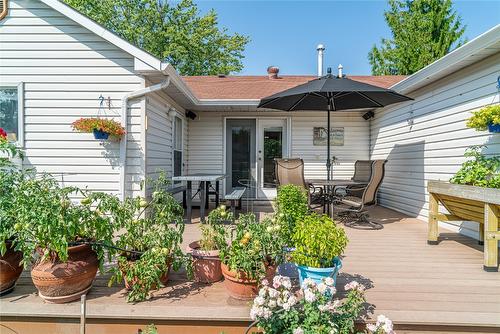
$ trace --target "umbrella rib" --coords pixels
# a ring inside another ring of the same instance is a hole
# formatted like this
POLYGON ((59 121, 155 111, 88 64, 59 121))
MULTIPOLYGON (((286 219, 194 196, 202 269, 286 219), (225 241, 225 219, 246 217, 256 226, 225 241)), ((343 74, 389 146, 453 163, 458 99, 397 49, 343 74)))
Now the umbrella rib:
POLYGON ((311 94, 309 93, 304 94, 296 103, 295 103, 287 110, 290 111, 291 111, 299 104, 308 96, 311 94))
POLYGON ((326 97, 316 92, 310 92, 309 94, 319 97, 323 98, 327 100, 328 100, 328 97, 326 97))
POLYGON ((280 98, 282 97, 276 97, 270 100, 265 102, 258 107, 261 108, 262 108, 271 103, 279 99, 280 98))
POLYGON ((383 107, 385 106, 376 101, 371 98, 363 93, 358 91, 356 91, 356 93, 367 99, 378 106, 379 107, 383 107))

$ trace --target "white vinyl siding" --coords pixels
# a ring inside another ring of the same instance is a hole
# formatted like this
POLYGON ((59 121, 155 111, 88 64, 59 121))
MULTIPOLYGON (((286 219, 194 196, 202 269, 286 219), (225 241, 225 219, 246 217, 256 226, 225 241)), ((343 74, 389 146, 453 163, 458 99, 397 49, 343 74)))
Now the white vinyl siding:
MULTIPOLYGON (((467 128, 465 122, 472 112, 486 105, 499 102, 499 94, 497 86, 497 78, 500 73, 500 52, 478 63, 471 65, 419 90, 409 93, 415 100, 376 112, 375 118, 371 122, 371 159, 388 158, 385 178, 379 192, 380 204, 415 217, 426 220, 428 216, 428 197, 426 188, 428 180, 449 180, 460 167, 464 160, 463 154, 468 146, 486 144, 488 147, 485 153, 491 155, 500 155, 500 136, 467 128), (413 118, 413 124, 407 120, 413 118)), ((477 223, 463 223, 460 228, 463 233, 477 237, 477 223)))
MULTIPOLYGON (((118 193, 120 184, 119 143, 96 141, 91 134, 72 132, 71 123, 82 117, 97 117, 100 94, 111 101, 111 106, 105 108, 105 116, 120 121, 122 97, 127 93, 144 87, 144 80, 133 72, 134 60, 132 56, 87 30, 61 14, 38 1, 26 0, 11 0, 9 15, 0 22, 0 83, 24 82, 24 144, 26 156, 24 163, 26 167, 35 167, 40 171, 50 172, 65 185, 118 193)), ((126 184, 127 195, 139 195, 139 180, 145 176, 140 163, 143 156, 141 145, 141 111, 144 103, 138 99, 129 102, 127 137, 128 138, 126 184)))
MULTIPOLYGON (((305 162, 305 178, 326 178, 326 146, 313 146, 313 127, 326 127, 326 113, 310 112, 279 113, 269 112, 200 112, 197 119, 188 121, 189 136, 187 160, 189 173, 224 173, 223 131, 224 118, 239 117, 261 117, 274 118, 291 117, 291 149, 290 156, 303 158, 305 162)), ((369 159, 369 123, 362 118, 359 112, 334 112, 331 121, 332 127, 344 127, 345 135, 344 146, 332 146, 332 155, 339 159, 333 169, 335 178, 350 178, 354 171, 354 162, 359 159, 369 159)))

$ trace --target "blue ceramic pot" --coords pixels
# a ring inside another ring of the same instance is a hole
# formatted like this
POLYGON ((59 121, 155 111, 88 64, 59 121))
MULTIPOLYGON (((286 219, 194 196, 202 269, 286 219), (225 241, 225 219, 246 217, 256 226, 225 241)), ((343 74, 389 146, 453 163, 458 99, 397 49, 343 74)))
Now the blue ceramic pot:
POLYGON ((488 128, 489 132, 494 133, 500 133, 500 124, 494 124, 490 123, 489 125, 488 123, 488 128))
POLYGON ((95 129, 93 131, 94 137, 95 139, 102 140, 107 140, 109 137, 109 133, 99 130, 95 129))
POLYGON ((302 285, 304 279, 311 278, 317 284, 321 283, 323 279, 328 277, 332 277, 334 281, 334 287, 336 283, 337 274, 342 267, 342 263, 339 257, 335 257, 331 264, 334 266, 327 268, 316 268, 304 266, 297 266, 299 273, 299 277, 300 285, 302 285))

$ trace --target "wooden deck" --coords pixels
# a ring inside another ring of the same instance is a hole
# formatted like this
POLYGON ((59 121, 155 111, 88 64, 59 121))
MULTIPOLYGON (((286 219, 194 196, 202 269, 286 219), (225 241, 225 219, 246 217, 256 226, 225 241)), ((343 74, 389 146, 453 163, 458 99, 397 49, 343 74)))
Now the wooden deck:
MULTIPOLYGON (((427 245, 427 224, 387 209, 378 207, 372 210, 371 215, 384 225, 384 229, 376 231, 346 229, 350 240, 339 280, 339 287, 355 278, 367 285, 368 316, 383 314, 394 320, 398 333, 424 333, 430 331, 464 333, 471 332, 500 333, 500 272, 484 272, 482 268, 483 252, 475 240, 441 229, 440 245, 427 245)), ((244 333, 243 329, 249 322, 249 303, 229 299, 221 282, 209 286, 188 282, 182 274, 174 274, 169 286, 157 292, 152 300, 134 305, 126 304, 122 287, 106 288, 107 276, 99 276, 88 296, 87 309, 87 333, 137 333, 137 329, 145 324, 154 323, 158 325, 161 333, 244 333)), ((38 298, 28 274, 24 273, 13 293, 0 299, 0 333, 44 334, 75 333, 79 332, 80 306, 78 302, 64 305, 45 304, 38 298)), ((198 238, 197 222, 186 226, 185 243, 198 238)))

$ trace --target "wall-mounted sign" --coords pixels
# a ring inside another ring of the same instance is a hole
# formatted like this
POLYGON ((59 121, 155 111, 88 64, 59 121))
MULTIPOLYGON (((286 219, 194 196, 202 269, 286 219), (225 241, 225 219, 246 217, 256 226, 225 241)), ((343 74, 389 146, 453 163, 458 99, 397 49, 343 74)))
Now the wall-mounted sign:
MULTIPOLYGON (((327 146, 327 128, 323 127, 313 127, 313 146, 327 146)), ((330 129, 330 141, 332 146, 344 146, 344 127, 334 127, 330 129)))

